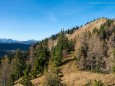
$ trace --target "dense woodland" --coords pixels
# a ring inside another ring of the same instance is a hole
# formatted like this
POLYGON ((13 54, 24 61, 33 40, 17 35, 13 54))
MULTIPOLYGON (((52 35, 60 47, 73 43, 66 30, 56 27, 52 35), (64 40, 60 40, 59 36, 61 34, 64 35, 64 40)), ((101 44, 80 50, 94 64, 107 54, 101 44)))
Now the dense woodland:
POLYGON ((20 49, 20 50, 24 51, 28 50, 31 45, 24 44, 18 43, 2 43, 4 44, 0 44, 0 50, 13 50, 20 49))
MULTIPOLYGON (((79 29, 79 27, 75 27, 71 29, 65 30, 67 31, 62 30, 57 34, 45 39, 34 45, 30 47, 30 49, 26 52, 22 52, 21 50, 17 50, 15 54, 7 55, 6 54, 0 62, 0 86, 13 86, 16 80, 22 78, 19 82, 25 86, 33 86, 30 80, 31 80, 45 73, 46 78, 45 78, 43 86, 66 86, 65 83, 63 83, 61 82, 59 74, 60 74, 59 66, 63 65, 64 61, 64 59, 68 58, 68 57, 71 53, 75 52, 76 55, 74 57, 78 65, 75 65, 82 71, 87 71, 99 73, 114 73, 115 71, 115 24, 114 20, 108 19, 107 19, 106 23, 105 23, 99 28, 92 28, 93 30, 93 32, 85 31, 87 32, 85 32, 77 38, 73 40, 69 40, 67 36, 67 34, 72 34, 74 31, 79 29), (58 40, 55 46, 54 44, 51 49, 49 49, 48 44, 48 40, 58 40), (77 43, 79 41, 80 43, 79 48, 77 44, 77 43)), ((93 86, 102 86, 104 85, 99 81, 94 81, 98 84, 93 86)), ((91 86, 93 85, 85 85, 87 86, 91 86)))
POLYGON ((31 45, 27 44, 15 43, 1 43, 0 46, 0 59, 6 54, 15 53, 15 50, 20 49, 22 51, 27 51, 31 45))

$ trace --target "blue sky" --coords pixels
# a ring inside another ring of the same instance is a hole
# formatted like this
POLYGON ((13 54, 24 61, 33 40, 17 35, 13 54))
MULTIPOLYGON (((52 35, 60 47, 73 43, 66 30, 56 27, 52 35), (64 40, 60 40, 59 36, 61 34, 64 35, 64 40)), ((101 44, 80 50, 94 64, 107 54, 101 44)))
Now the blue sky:
POLYGON ((63 28, 67 29, 76 26, 85 24, 87 22, 97 18, 102 17, 115 18, 115 1, 113 0, 0 0, 0 38, 10 38, 18 40, 27 40, 31 39, 40 40, 46 37, 48 37, 52 34, 54 34, 58 32, 63 28))

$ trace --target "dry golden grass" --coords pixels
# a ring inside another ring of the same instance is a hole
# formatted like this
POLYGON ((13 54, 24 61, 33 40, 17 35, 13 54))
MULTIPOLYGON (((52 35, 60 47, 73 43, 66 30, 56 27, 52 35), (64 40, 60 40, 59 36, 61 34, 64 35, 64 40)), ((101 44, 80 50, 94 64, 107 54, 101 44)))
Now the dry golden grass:
POLYGON ((69 36, 67 37, 70 39, 74 39, 78 37, 78 36, 83 34, 83 32, 88 31, 93 32, 91 31, 95 28, 99 29, 101 25, 105 23, 107 20, 108 19, 102 18, 97 20, 96 20, 92 22, 81 27, 77 30, 73 31, 75 32, 73 33, 69 36))
MULTIPOLYGON (((110 85, 115 83, 115 75, 113 74, 103 74, 88 72, 84 71, 80 71, 78 70, 76 60, 73 59, 75 58, 67 58, 62 66, 60 66, 61 72, 62 72, 64 76, 61 78, 62 82, 66 84, 66 86, 82 86, 87 83, 87 82, 97 80, 101 80, 104 84, 105 82, 106 86, 110 85)), ((32 83, 36 86, 42 86, 42 83, 44 79, 44 75, 42 76, 37 78, 33 80, 32 79, 32 83)))
POLYGON ((62 78, 63 82, 65 82, 67 86, 81 86, 85 84, 90 81, 99 80, 101 80, 104 84, 109 85, 110 85, 115 83, 115 76, 112 74, 100 74, 87 72, 79 71, 75 73, 64 74, 64 77, 62 78))
POLYGON ((42 86, 44 78, 44 75, 41 76, 35 79, 31 80, 31 81, 34 85, 35 86, 42 86))
POLYGON ((24 86, 22 84, 18 83, 13 86, 24 86))
MULTIPOLYGON (((73 58, 75 57, 70 57, 66 59, 65 58, 63 65, 59 67, 62 73, 63 73, 63 77, 61 78, 62 82, 66 84, 66 86, 82 86, 87 83, 87 82, 97 80, 101 80, 105 85, 106 83, 106 86, 110 85, 115 84, 115 75, 113 74, 103 74, 95 73, 84 71, 79 71, 77 67, 77 63, 75 59, 73 58)), ((30 81, 35 85, 33 86, 42 86, 43 82, 43 81, 45 77, 44 75, 41 76, 37 78, 30 81)), ((14 85, 17 86, 22 86, 22 85, 18 83, 19 84, 14 85)))
MULTIPOLYGON (((89 72, 83 71, 79 71, 77 67, 77 64, 75 60, 71 60, 69 61, 68 62, 68 63, 63 65, 63 66, 60 67, 61 71, 61 72, 65 75, 61 78, 63 83, 66 83, 66 86, 82 86, 87 83, 87 82, 96 80, 100 80, 107 85, 115 84, 115 75, 113 74, 102 74, 89 72)), ((70 59, 72 59, 71 57, 70 59)))
POLYGON ((19 80, 15 81, 15 85, 13 86, 23 86, 23 85, 19 83, 22 79, 21 77, 19 80))
POLYGON ((57 42, 57 40, 51 40, 51 38, 48 42, 48 46, 50 50, 52 47, 53 46, 55 46, 57 42))

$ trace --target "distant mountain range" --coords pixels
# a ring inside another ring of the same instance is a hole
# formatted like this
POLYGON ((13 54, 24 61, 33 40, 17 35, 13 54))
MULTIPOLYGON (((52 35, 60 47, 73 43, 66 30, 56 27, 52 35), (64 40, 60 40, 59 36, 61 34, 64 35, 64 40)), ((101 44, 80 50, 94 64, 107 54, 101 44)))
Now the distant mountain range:
POLYGON ((31 45, 37 43, 37 41, 36 40, 32 40, 22 41, 14 40, 12 39, 0 38, 0 44, 3 43, 18 43, 31 45))
POLYGON ((37 41, 35 40, 21 41, 11 39, 1 38, 0 39, 0 58, 1 58, 6 54, 15 52, 15 50, 20 49, 22 51, 27 51, 31 45, 33 45, 37 43, 37 41))

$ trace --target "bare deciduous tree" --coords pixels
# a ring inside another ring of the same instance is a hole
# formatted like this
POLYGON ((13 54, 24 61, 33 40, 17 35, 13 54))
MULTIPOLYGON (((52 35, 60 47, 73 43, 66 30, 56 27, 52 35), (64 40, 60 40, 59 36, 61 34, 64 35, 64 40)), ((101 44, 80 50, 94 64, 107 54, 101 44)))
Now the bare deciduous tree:
POLYGON ((0 81, 2 84, 2 86, 9 86, 7 84, 9 80, 11 71, 11 65, 9 64, 9 60, 7 56, 5 56, 3 60, 1 62, 1 72, 0 81))

